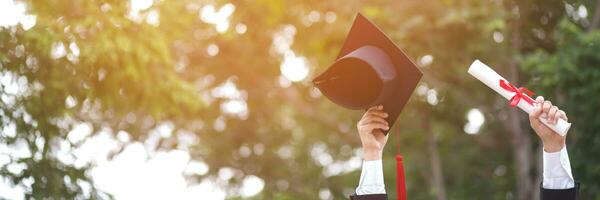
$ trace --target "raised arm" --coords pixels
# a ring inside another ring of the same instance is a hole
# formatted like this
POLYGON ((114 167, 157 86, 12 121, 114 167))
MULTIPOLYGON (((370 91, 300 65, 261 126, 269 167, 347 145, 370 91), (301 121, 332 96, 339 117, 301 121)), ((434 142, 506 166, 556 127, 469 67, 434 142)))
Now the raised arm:
POLYGON ((389 126, 385 118, 387 118, 388 114, 384 112, 382 106, 375 106, 368 109, 357 124, 358 133, 362 144, 363 158, 363 163, 360 180, 355 195, 351 196, 351 199, 358 200, 378 200, 387 199, 383 175, 382 160, 382 155, 384 147, 387 142, 388 136, 384 135, 381 130, 388 130, 389 126))
POLYGON ((558 119, 568 120, 566 113, 555 106, 549 101, 544 101, 544 97, 536 97, 536 108, 529 114, 530 125, 541 140, 543 145, 543 178, 541 192, 541 200, 562 199, 568 200, 571 199, 576 199, 577 188, 575 188, 575 182, 572 174, 566 146, 566 136, 559 135, 543 124, 539 118, 540 116, 549 123, 553 124, 557 123, 558 119))

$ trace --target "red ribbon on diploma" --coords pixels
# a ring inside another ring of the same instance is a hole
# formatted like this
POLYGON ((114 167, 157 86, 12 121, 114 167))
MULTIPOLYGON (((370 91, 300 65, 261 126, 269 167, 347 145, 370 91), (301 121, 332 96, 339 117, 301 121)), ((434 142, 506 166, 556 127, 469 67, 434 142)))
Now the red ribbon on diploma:
POLYGON ((506 90, 510 92, 514 92, 515 94, 510 100, 510 106, 513 107, 517 106, 520 100, 522 99, 531 105, 533 105, 534 101, 530 96, 534 95, 534 93, 526 88, 524 87, 520 87, 518 88, 513 85, 507 81, 501 79, 499 82, 500 86, 501 87, 506 90))

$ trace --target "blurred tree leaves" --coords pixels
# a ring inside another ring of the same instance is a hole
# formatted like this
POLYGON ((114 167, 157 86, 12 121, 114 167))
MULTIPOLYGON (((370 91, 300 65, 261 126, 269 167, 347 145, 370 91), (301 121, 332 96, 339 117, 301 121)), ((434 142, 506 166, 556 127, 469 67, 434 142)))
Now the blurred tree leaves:
MULTIPOLYGON (((153 5, 132 17, 130 1, 31 1, 26 1, 30 14, 36 15, 36 26, 26 31, 21 26, 0 29, 0 73, 9 73, 17 80, 24 76, 27 92, 14 94, 2 85, 1 128, 16 124, 17 134, 13 136, 3 134, 1 142, 11 148, 25 143, 32 156, 12 159, 0 169, 2 176, 26 187, 28 196, 35 198, 110 198, 93 187, 88 191, 83 183, 93 184, 87 172, 94 163, 78 168, 57 158, 61 143, 70 143, 66 134, 79 122, 92 123, 95 133, 102 130, 125 131, 137 142, 150 138, 148 132, 164 121, 175 124, 174 135, 157 145, 157 149, 177 149, 177 135, 191 132, 199 140, 189 150, 193 159, 207 163, 210 167, 208 174, 192 178, 191 182, 209 180, 225 188, 230 198, 238 198, 241 184, 247 175, 255 175, 265 180, 265 189, 253 199, 317 199, 320 193, 339 199, 347 198, 357 184, 359 172, 359 143, 353 128, 360 112, 343 110, 329 102, 310 85, 310 77, 326 68, 334 59, 357 12, 363 12, 387 33, 425 72, 421 86, 423 93, 416 92, 397 123, 384 159, 389 195, 394 196, 394 147, 400 138, 400 151, 404 156, 408 180, 407 187, 411 199, 429 199, 440 196, 433 174, 432 154, 438 154, 441 164, 447 199, 507 199, 515 196, 516 174, 508 129, 500 123, 507 120, 506 102, 465 73, 473 59, 481 59, 502 73, 509 71, 508 62, 519 60, 523 67, 519 82, 525 82, 569 111, 575 126, 569 139, 575 177, 583 183, 585 195, 594 196, 597 190, 594 146, 599 137, 593 134, 598 127, 590 110, 598 110, 598 104, 589 96, 598 93, 598 85, 592 83, 598 74, 598 31, 582 32, 582 27, 564 14, 565 3, 560 1, 407 1, 302 1, 298 0, 218 1, 155 1, 153 5), (274 36, 285 31, 293 33, 290 49, 295 55, 306 57, 311 74, 304 81, 291 83, 281 75, 280 66, 286 56, 276 52, 274 36), (212 4, 217 10, 229 3, 235 7, 226 32, 220 32, 214 25, 201 21, 201 9, 212 4), (474 107, 482 111, 486 120, 477 135, 466 135, 463 130, 466 112, 474 107), (233 100, 246 102, 248 114, 240 117, 223 112, 223 105, 233 100), (234 85, 239 94, 234 97, 214 95, 225 85, 234 85), (218 175, 221 169, 230 169, 234 175, 231 179, 221 180, 218 175), (17 174, 7 168, 14 164, 24 165, 24 170, 17 174), (510 45, 514 34, 521 36, 518 49, 510 45), (147 23, 147 18, 154 12, 158 13, 158 23, 147 23), (208 46, 217 47, 217 54, 210 55, 208 46), (514 28, 515 21, 521 24, 519 29, 514 28)), ((75 149, 80 142, 67 145, 75 149)))

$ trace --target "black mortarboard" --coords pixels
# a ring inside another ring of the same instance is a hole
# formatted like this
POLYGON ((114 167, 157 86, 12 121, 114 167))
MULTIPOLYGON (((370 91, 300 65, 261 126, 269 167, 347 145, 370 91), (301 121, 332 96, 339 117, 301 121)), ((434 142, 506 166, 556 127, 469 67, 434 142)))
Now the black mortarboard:
POLYGON ((325 96, 337 104, 350 109, 366 109, 375 105, 382 104, 385 112, 389 113, 388 122, 391 128, 422 76, 422 72, 417 67, 382 31, 366 18, 359 13, 354 22, 340 52, 335 61, 326 71, 314 79, 313 82, 325 96))

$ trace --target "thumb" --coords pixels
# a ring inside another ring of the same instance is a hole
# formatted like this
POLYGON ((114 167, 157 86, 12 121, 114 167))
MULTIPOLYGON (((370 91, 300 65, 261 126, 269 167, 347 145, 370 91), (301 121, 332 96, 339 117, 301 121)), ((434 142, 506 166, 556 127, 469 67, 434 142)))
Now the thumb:
POLYGON ((376 138, 378 138, 385 137, 385 136, 384 132, 380 129, 374 129, 372 132, 373 136, 376 138))
POLYGON ((386 136, 383 131, 380 130, 382 129, 377 129, 373 131, 373 134, 377 141, 378 140, 380 142, 385 142, 389 134, 389 132, 386 136))
POLYGON ((544 98, 540 96, 539 96, 536 98, 536 102, 534 108, 529 114, 529 118, 530 122, 532 125, 536 125, 540 123, 539 120, 539 118, 542 113, 542 105, 544 101, 544 98))

